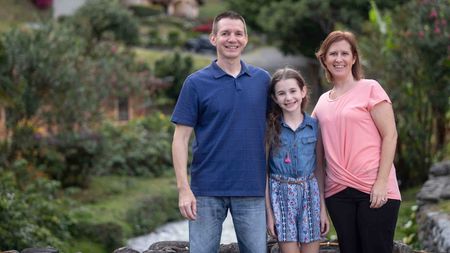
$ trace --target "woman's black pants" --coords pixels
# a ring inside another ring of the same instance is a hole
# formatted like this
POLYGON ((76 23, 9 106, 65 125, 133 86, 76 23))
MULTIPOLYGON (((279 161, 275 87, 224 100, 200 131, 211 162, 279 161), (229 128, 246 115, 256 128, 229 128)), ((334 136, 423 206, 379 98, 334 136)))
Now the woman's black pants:
POLYGON ((401 201, 390 199, 381 208, 370 208, 370 195, 352 188, 347 188, 336 194, 326 198, 326 205, 332 221, 337 233, 340 251, 342 253, 392 253, 394 236, 398 213, 401 201))

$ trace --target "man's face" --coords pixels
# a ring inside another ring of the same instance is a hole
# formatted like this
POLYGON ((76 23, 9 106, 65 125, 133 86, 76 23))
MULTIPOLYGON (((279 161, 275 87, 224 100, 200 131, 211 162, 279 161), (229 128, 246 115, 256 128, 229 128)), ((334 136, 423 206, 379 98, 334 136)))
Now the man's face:
POLYGON ((244 24, 240 19, 236 19, 222 18, 217 24, 217 33, 210 36, 210 41, 217 48, 218 59, 227 59, 231 60, 235 59, 239 59, 242 52, 247 44, 248 40, 244 24))

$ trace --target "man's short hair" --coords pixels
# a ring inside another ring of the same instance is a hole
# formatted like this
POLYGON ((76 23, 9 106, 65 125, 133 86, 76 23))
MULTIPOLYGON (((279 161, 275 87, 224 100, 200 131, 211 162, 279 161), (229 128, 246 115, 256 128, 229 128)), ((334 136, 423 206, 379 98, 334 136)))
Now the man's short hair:
POLYGON ((244 18, 243 17, 243 16, 236 12, 232 11, 226 11, 219 14, 214 18, 213 25, 211 33, 214 35, 216 35, 218 31, 218 27, 217 25, 220 20, 226 18, 238 20, 240 20, 243 22, 244 26, 244 30, 247 35, 246 23, 244 18))

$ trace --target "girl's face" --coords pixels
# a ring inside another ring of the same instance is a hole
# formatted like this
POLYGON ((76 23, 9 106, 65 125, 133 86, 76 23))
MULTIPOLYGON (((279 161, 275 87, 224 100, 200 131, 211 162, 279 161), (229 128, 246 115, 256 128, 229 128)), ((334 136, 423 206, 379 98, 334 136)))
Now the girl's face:
POLYGON ((352 67, 356 59, 352 53, 350 44, 346 40, 342 40, 336 42, 331 45, 326 53, 324 62, 329 72, 331 73, 333 80, 340 79, 346 79, 352 75, 352 67))
POLYGON ((274 91, 274 95, 271 96, 274 102, 280 106, 284 114, 289 113, 301 113, 302 109, 301 106, 302 102, 306 95, 306 88, 301 89, 296 79, 291 78, 289 79, 281 80, 275 84, 274 91))

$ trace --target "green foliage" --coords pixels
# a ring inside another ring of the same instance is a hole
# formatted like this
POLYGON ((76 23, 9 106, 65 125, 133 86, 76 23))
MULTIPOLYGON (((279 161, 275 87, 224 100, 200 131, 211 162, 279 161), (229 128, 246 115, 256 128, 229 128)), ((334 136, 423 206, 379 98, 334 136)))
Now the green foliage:
POLYGON ((176 191, 173 191, 166 194, 158 196, 151 197, 143 199, 135 206, 128 210, 127 215, 127 222, 131 224, 133 229, 133 235, 136 236, 144 234, 155 229, 164 223, 180 219, 180 216, 178 206, 178 195, 176 191))
POLYGON ((122 126, 116 126, 106 123, 101 130, 101 135, 103 139, 103 150, 96 163, 96 170, 98 174, 106 175, 125 175, 140 176, 144 175, 149 176, 160 176, 171 167, 171 158, 170 156, 172 125, 164 114, 156 112, 150 116, 132 121, 122 126))
POLYGON ((62 133, 45 139, 40 142, 39 151, 39 158, 38 163, 40 166, 45 165, 45 170, 43 171, 52 178, 61 182, 63 187, 76 186, 83 187, 87 187, 90 181, 90 177, 93 175, 94 157, 99 153, 100 143, 99 137, 92 134, 72 133, 62 133))
POLYGON ((149 6, 143 5, 134 5, 129 7, 133 14, 137 16, 138 17, 144 17, 153 16, 157 15, 164 14, 164 10, 162 6, 160 5, 153 5, 149 6))
POLYGON ((58 247, 62 246, 64 241, 72 239, 68 229, 72 223, 70 218, 63 209, 64 202, 58 198, 56 193, 59 188, 59 183, 55 181, 51 181, 39 178, 26 184, 23 189, 19 187, 18 177, 16 177, 12 171, 17 170, 26 170, 28 165, 26 161, 17 161, 10 169, 0 168, 0 239, 0 249, 22 249, 28 247, 44 247, 49 246, 58 247))
POLYGON ((130 11, 121 6, 117 0, 92 0, 94 1, 89 1, 77 11, 73 18, 75 24, 81 31, 81 32, 98 41, 103 39, 111 34, 113 35, 116 40, 122 41, 129 45, 138 45, 139 25, 137 20, 130 11))
POLYGON ((141 20, 142 25, 141 32, 145 35, 143 43, 147 46, 151 47, 164 48, 170 50, 183 45, 186 41, 186 40, 194 35, 194 32, 191 31, 193 26, 194 26, 194 22, 177 17, 169 16, 161 15, 163 16, 152 16, 141 20))
POLYGON ((397 172, 403 187, 420 184, 427 178, 427 172, 432 163, 442 159, 445 146, 447 130, 449 121, 447 116, 449 112, 448 94, 450 94, 449 55, 448 42, 449 30, 447 25, 450 14, 450 6, 441 1, 412 1, 391 11, 382 13, 372 8, 372 22, 364 27, 366 36, 361 38, 361 48, 367 61, 367 72, 369 76, 373 76, 386 86, 392 99, 397 121, 398 139, 396 165, 400 168, 397 172))
POLYGON ((100 108, 103 100, 117 93, 127 94, 138 88, 144 81, 145 75, 138 75, 145 72, 147 67, 134 63, 134 56, 130 51, 118 49, 116 44, 112 42, 100 42, 90 47, 82 37, 77 36, 73 29, 64 25, 48 24, 37 30, 28 31, 14 30, 4 35, 1 41, 5 56, 0 58, 3 66, 0 70, 0 94, 1 102, 6 105, 8 127, 12 128, 20 122, 38 118, 41 120, 34 122, 49 126, 49 131, 75 131, 95 125, 101 117, 100 108))
MULTIPOLYGON (((238 11, 246 18, 248 25, 257 31, 262 31, 268 34, 269 39, 279 43, 279 47, 286 53, 301 53, 307 56, 314 56, 315 51, 328 33, 335 29, 337 24, 344 24, 353 30, 360 31, 360 26, 367 18, 367 14, 370 8, 369 1, 363 0, 356 1, 352 0, 344 0, 340 1, 326 0, 319 1, 313 0, 302 0, 298 1, 290 0, 261 0, 255 1, 233 0, 227 0, 231 9, 238 11)), ((406 2, 408 0, 388 1, 377 0, 381 9, 390 8, 396 5, 406 2)))
MULTIPOLYGON (((245 19, 248 28, 255 30, 253 31, 261 32, 265 30, 265 24, 258 22, 258 16, 262 8, 260 7, 272 5, 270 4, 275 3, 282 2, 279 0, 256 0, 252 1, 232 0, 226 0, 227 6, 228 4, 229 9, 237 12, 241 14, 245 19)), ((213 15, 217 15, 217 13, 213 15)))
POLYGON ((80 222, 72 229, 74 232, 74 236, 78 239, 88 239, 92 242, 100 243, 108 252, 112 252, 119 247, 123 246, 124 240, 124 235, 121 226, 116 223, 111 222, 107 223, 99 223, 95 224, 84 222, 80 222))
POLYGON ((402 238, 402 242, 413 247, 417 249, 420 248, 420 244, 418 239, 417 230, 416 214, 418 209, 418 205, 413 205, 409 210, 408 215, 409 213, 409 218, 406 223, 402 224, 401 223, 400 231, 406 235, 402 238))
POLYGON ((159 60, 155 63, 155 76, 162 78, 170 78, 173 85, 167 89, 163 91, 165 95, 175 101, 178 97, 180 91, 184 81, 189 74, 193 71, 193 58, 187 55, 183 55, 176 51, 176 52, 169 56, 163 58, 159 60))
MULTIPOLYGON (((154 226, 159 226, 174 218, 181 219, 180 215, 176 216, 170 214, 176 209, 177 203, 177 191, 175 187, 174 176, 170 175, 157 178, 121 176, 97 176, 93 177, 92 182, 89 188, 77 191, 71 190, 71 196, 80 202, 79 207, 72 211, 72 217, 79 225, 73 229, 77 239, 71 242, 84 241, 88 239, 92 242, 97 240, 93 238, 97 235, 91 231, 99 231, 103 228, 102 234, 98 237, 103 237, 102 241, 107 242, 107 238, 113 239, 117 242, 133 236, 151 232, 154 226), (132 219, 132 224, 129 219, 130 212, 134 212, 138 213, 146 220, 132 219), (165 209, 156 208, 157 212, 147 213, 143 210, 150 210, 149 206, 142 205, 144 202, 151 206, 156 205, 165 209), (150 221, 153 227, 147 227, 141 225, 150 221), (142 229, 142 233, 138 234, 135 230, 137 228, 142 229), (159 202, 148 202, 149 199, 154 199, 159 202), (89 238, 82 236, 84 234, 89 234, 89 238), (122 237, 118 236, 122 233, 122 237), (111 224, 107 226, 104 224, 111 224), (118 227, 120 227, 120 233, 118 227)), ((77 247, 71 246, 77 251, 81 251, 81 247, 77 247)), ((102 252, 113 252, 111 250, 102 252)))

